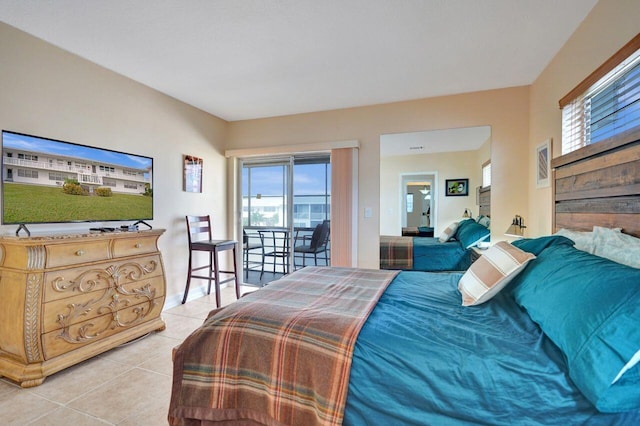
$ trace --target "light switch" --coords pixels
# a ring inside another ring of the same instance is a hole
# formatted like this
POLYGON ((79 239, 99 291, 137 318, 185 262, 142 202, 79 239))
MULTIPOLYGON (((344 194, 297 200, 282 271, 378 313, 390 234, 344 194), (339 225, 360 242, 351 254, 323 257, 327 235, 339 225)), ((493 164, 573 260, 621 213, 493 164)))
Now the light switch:
POLYGON ((365 207, 364 210, 364 217, 367 218, 371 218, 372 216, 372 208, 368 207, 365 207))

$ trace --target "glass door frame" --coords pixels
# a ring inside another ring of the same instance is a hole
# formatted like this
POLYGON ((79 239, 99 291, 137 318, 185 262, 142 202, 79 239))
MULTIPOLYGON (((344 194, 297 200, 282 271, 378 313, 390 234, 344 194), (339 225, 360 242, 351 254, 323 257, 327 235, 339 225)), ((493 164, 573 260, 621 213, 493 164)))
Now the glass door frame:
MULTIPOLYGON (((283 222, 283 228, 288 229, 288 242, 289 252, 287 268, 290 273, 294 270, 294 255, 293 251, 294 245, 293 196, 293 175, 294 155, 276 155, 250 158, 238 158, 238 183, 239 223, 240 229, 244 231, 243 214, 244 209, 243 176, 243 171, 246 166, 266 167, 269 166, 283 166, 284 184, 286 193, 282 194, 285 206, 283 222)), ((251 180, 247 181, 248 188, 249 204, 248 215, 251 216, 251 180)), ((244 263, 240 261, 242 276, 244 278, 244 263)), ((241 231, 239 235, 243 235, 241 231)), ((244 255, 241 259, 244 260, 244 255)))
MULTIPOLYGON (((310 229, 299 228, 299 220, 296 220, 296 197, 300 196, 301 187, 296 188, 294 182, 298 167, 310 164, 324 164, 323 176, 324 180, 322 187, 324 204, 322 220, 330 220, 331 192, 331 151, 317 151, 315 152, 308 152, 274 155, 244 157, 236 157, 236 202, 237 220, 236 225, 237 235, 244 235, 241 231, 245 228, 244 215, 244 189, 247 184, 247 194, 252 195, 251 180, 245 183, 244 169, 253 166, 287 165, 289 171, 286 175, 286 183, 287 192, 283 197, 286 201, 286 214, 289 239, 289 248, 291 252, 288 265, 289 272, 294 272, 296 265, 295 250, 296 234, 300 229, 307 239, 310 235, 310 229)), ((315 226, 313 218, 315 214, 310 207, 308 220, 310 224, 306 226, 315 226)), ((329 254, 328 248, 326 263, 330 264, 329 254)), ((239 262, 242 267, 244 273, 244 262, 239 262)), ((252 210, 248 209, 247 214, 250 216, 252 210)), ((302 195, 314 195, 306 193, 302 195)), ((302 172, 303 175, 309 172, 302 172)))

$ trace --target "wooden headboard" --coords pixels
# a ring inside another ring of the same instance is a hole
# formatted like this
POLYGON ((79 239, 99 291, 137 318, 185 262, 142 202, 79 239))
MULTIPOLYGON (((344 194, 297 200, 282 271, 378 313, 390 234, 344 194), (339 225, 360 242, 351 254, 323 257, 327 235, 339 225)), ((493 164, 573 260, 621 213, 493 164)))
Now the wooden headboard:
POLYGON ((622 227, 624 233, 640 237, 640 135, 636 132, 623 140, 605 141, 590 145, 552 160, 554 209, 553 216, 553 232, 562 228, 589 231, 596 225, 606 227, 622 227))

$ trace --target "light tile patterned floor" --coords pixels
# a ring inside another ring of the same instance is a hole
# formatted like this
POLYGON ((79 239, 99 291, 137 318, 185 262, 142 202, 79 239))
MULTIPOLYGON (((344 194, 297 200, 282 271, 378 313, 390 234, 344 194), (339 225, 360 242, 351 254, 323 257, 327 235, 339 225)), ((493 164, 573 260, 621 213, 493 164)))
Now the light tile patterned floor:
MULTIPOLYGON (((50 376, 40 386, 24 389, 5 379, 0 379, 0 425, 87 425, 166 425, 170 394, 172 369, 171 350, 201 324, 210 310, 215 309, 215 298, 212 294, 165 311, 162 316, 167 325, 166 330, 122 346, 50 376)), ((235 299, 234 287, 230 286, 221 290, 223 304, 232 303, 235 299)), ((243 287, 242 291, 253 291, 256 287, 243 287)))

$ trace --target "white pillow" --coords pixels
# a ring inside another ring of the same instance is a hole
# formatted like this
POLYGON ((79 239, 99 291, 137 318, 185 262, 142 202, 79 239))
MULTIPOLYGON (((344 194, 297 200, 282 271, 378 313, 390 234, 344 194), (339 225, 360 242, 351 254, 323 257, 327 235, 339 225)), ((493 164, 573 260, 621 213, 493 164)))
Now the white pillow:
POLYGON ((623 233, 616 228, 612 229, 596 226, 594 226, 594 231, 595 249, 594 254, 622 264, 636 268, 640 268, 640 239, 623 233))
POLYGON ((458 227, 458 222, 454 222, 448 226, 440 235, 439 237, 439 241, 443 243, 449 241, 455 234, 458 227))
POLYGON ((557 231, 555 235, 559 235, 571 239, 575 243, 574 247, 579 250, 594 254, 595 248, 595 239, 593 231, 578 231, 570 230, 563 228, 557 231))
POLYGON ((499 241, 483 253, 481 257, 472 264, 459 281, 458 288, 462 296, 462 306, 468 306, 479 305, 491 299, 515 277, 531 260, 537 257, 532 254, 524 251, 504 241, 499 241))

